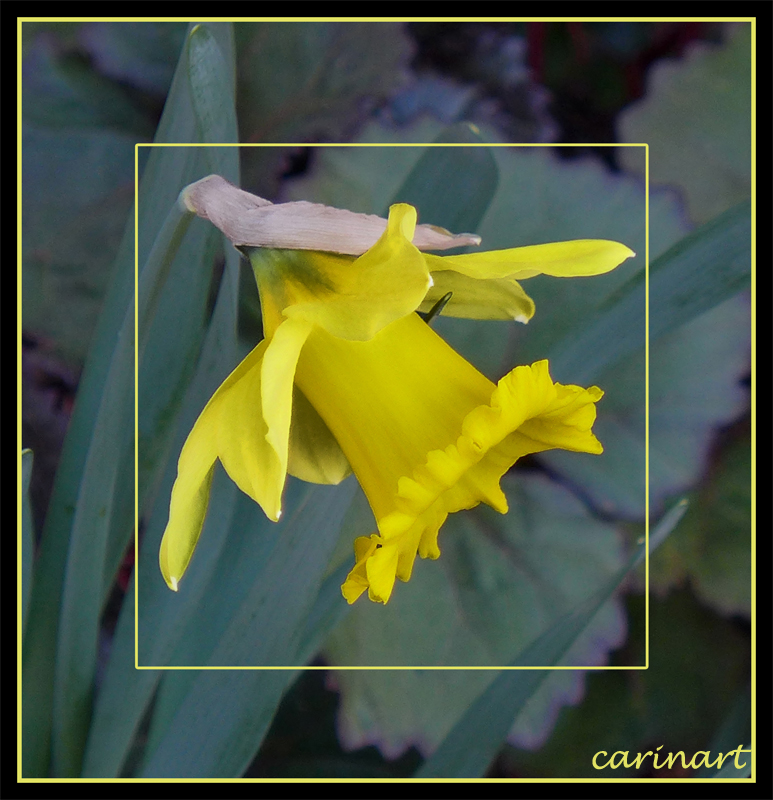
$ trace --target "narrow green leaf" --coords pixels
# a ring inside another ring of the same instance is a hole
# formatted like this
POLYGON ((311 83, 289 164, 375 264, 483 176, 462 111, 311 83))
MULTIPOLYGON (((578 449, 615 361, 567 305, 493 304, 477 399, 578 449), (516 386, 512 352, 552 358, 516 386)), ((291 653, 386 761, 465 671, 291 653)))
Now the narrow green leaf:
POLYGON ((122 440, 118 434, 130 423, 133 403, 134 353, 134 314, 131 306, 125 315, 106 382, 85 464, 72 528, 61 607, 54 692, 54 735, 53 762, 55 774, 66 776, 78 776, 91 713, 92 689, 96 660, 106 539, 121 457, 116 444, 122 440))
POLYGON ((26 620, 31 588, 32 569, 34 557, 34 531, 29 498, 29 491, 33 460, 32 450, 26 449, 21 452, 21 485, 22 507, 21 554, 21 581, 22 613, 22 631, 26 620))
MULTIPOLYGON (((349 481, 337 487, 303 487, 303 499, 286 521, 276 524, 282 530, 258 581, 250 589, 243 604, 236 610, 207 662, 207 666, 242 665, 290 665, 297 653, 304 628, 303 624, 316 597, 329 559, 336 542, 339 527, 353 497, 354 483, 349 481)), ((293 671, 249 670, 239 671, 203 670, 195 678, 185 699, 155 751, 150 756, 142 772, 145 777, 232 777, 240 774, 252 758, 268 728, 283 691, 294 675, 293 671)), ((215 594, 208 601, 216 602, 215 594)))
MULTIPOLYGON (((118 491, 114 497, 105 546, 104 568, 102 578, 101 608, 104 612, 115 584, 115 579, 119 569, 124 561, 134 528, 134 492, 118 491)), ((134 485, 134 466, 133 459, 121 458, 115 484, 120 487, 134 485)), ((134 444, 134 430, 128 426, 123 432, 120 443, 117 444, 117 450, 123 453, 132 452, 134 444)))
MULTIPOLYGON (((247 589, 239 587, 249 575, 249 584, 262 580, 263 569, 271 563, 268 557, 276 541, 277 532, 264 529, 272 527, 252 501, 242 495, 237 504, 241 511, 237 513, 232 526, 234 536, 222 551, 223 569, 231 581, 222 587, 226 591, 213 603, 209 597, 189 623, 190 628, 171 660, 173 664, 203 663, 211 654, 213 647, 206 647, 205 642, 217 643, 213 632, 221 631, 234 610, 238 608, 247 589), (256 549, 266 553, 263 563, 249 552, 256 549), (259 517, 259 525, 255 525, 255 517, 259 517)), ((295 655, 288 659, 289 663, 303 665, 315 655, 332 629, 351 609, 341 596, 341 586, 350 568, 348 560, 324 580, 305 621, 299 647, 295 655)), ((151 727, 148 737, 147 752, 152 754, 170 727, 172 720, 179 710, 198 673, 191 670, 164 671, 155 702, 151 727)), ((257 715, 270 721, 281 696, 297 677, 297 671, 284 671, 285 682, 261 684, 265 697, 265 709, 257 709, 257 715)), ((258 732, 254 741, 256 752, 267 728, 258 732)), ((303 489, 302 484, 292 484, 290 494, 294 497, 296 492, 303 489)), ((356 504, 351 505, 347 516, 357 512, 356 504)), ((351 548, 351 539, 347 536, 347 542, 351 548)))
MULTIPOLYGON (((139 458, 139 502, 143 510, 148 496, 152 496, 162 473, 164 461, 169 457, 174 424, 201 348, 206 325, 206 307, 212 284, 212 273, 218 243, 224 241, 208 222, 193 218, 183 241, 178 241, 188 216, 179 205, 159 209, 157 196, 169 197, 168 176, 156 170, 156 164, 177 163, 177 190, 215 170, 238 185, 239 160, 237 147, 184 148, 152 151, 144 177, 156 185, 156 192, 145 192, 139 202, 144 216, 151 213, 168 215, 166 224, 143 263, 144 250, 140 243, 140 264, 143 270, 140 289, 140 323, 152 317, 152 329, 141 335, 139 401, 140 453, 139 458), (162 284, 145 275, 147 269, 159 268, 166 272, 162 293, 154 297, 145 290, 148 283, 162 284), (171 264, 158 260, 178 245, 175 259, 171 264), (163 314, 153 314, 153 307, 163 308, 163 314), (144 334, 152 339, 149 345, 141 340, 144 334)), ((238 142, 234 107, 232 25, 192 25, 176 76, 179 76, 179 112, 165 130, 167 135, 178 137, 168 141, 238 142)), ((231 258, 232 247, 226 242, 228 268, 238 274, 238 259, 231 258)))
POLYGON ((22 683, 23 722, 22 735, 22 772, 25 777, 45 777, 49 771, 55 654, 61 596, 70 534, 82 475, 92 434, 120 323, 132 292, 133 282, 133 219, 125 232, 118 256, 115 280, 108 293, 79 386, 78 395, 61 455, 34 571, 33 584, 23 650, 22 683))
MULTIPOLYGON (((140 291, 140 319, 151 320, 154 304, 165 311, 154 318, 140 371, 140 505, 157 483, 153 475, 171 452, 177 455, 199 411, 237 360, 235 315, 238 287, 238 255, 228 246, 225 272, 196 379, 185 404, 186 411, 180 414, 186 369, 178 366, 190 362, 198 349, 190 335, 179 337, 179 330, 198 307, 194 297, 206 298, 207 283, 195 288, 203 266, 213 263, 206 244, 217 234, 206 222, 197 229, 198 219, 180 244, 180 232, 186 224, 177 207, 171 211, 164 230, 154 244, 147 259, 140 291), (163 293, 151 299, 144 286, 160 284, 148 274, 148 266, 170 276, 163 293), (177 447, 171 447, 172 420, 181 415, 177 447), (180 297, 189 299, 189 306, 179 321, 174 314, 180 297), (180 376, 171 392, 165 382, 178 370, 180 376), (179 246, 174 267, 165 256, 179 246), (165 392, 168 400, 158 402, 165 392)), ((177 113, 162 121, 158 133, 174 141, 237 142, 238 135, 233 100, 233 41, 231 25, 196 26, 189 33, 185 53, 175 78, 178 100, 177 113)), ((117 630, 114 651, 95 715, 84 766, 85 775, 118 775, 126 759, 134 735, 155 689, 160 674, 130 669, 133 660, 122 662, 133 649, 133 626, 125 622, 117 630)), ((227 530, 236 494, 235 487, 222 477, 213 484, 205 541, 181 591, 173 597, 165 587, 140 586, 140 641, 151 663, 166 664, 187 618, 194 613, 224 539, 216 533, 227 530)), ((182 148, 149 160, 144 177, 152 189, 142 195, 140 207, 158 211, 157 195, 168 196, 168 187, 163 184, 165 162, 175 160, 178 188, 214 170, 238 184, 238 150, 234 148, 182 148)), ((155 571, 145 570, 143 574, 157 578, 157 546, 167 517, 169 491, 176 472, 176 457, 170 464, 145 539, 145 553, 155 571)))
MULTIPOLYGON (((153 148, 148 158, 140 188, 139 265, 145 265, 159 229, 182 188, 213 170, 206 152, 214 150, 218 153, 220 175, 238 184, 238 148, 182 147, 178 148, 153 148)), ((215 138, 198 117, 192 96, 186 43, 186 48, 178 64, 167 101, 154 141, 158 143, 191 143, 220 141, 224 143, 239 141, 235 125, 224 132, 222 140, 215 138)), ((233 33, 231 23, 208 23, 197 27, 204 28, 217 39, 221 59, 233 64, 233 33)), ((224 98, 233 97, 233 73, 218 67, 213 70, 227 81, 214 89, 224 98)), ((234 113, 226 116, 233 122, 234 113)), ((190 40, 192 30, 187 34, 190 40)))
MULTIPOLYGON (((143 586, 153 580, 154 585, 141 599, 140 662, 173 666, 199 666, 207 664, 234 615, 241 609, 254 586, 264 580, 264 571, 276 546, 281 540, 283 529, 267 519, 260 508, 244 494, 237 491, 231 520, 219 520, 211 503, 208 518, 196 555, 180 589, 189 591, 188 581, 193 577, 199 587, 196 605, 190 602, 181 608, 164 584, 158 581, 156 564, 140 560, 140 579, 143 586), (203 583, 201 577, 201 560, 212 552, 214 559, 203 583), (222 544, 215 555, 211 540, 213 534, 220 537, 222 544), (154 630, 151 626, 160 615, 162 621, 154 630)), ((190 669, 163 672, 155 704, 145 752, 149 758, 166 734, 197 674, 190 669)), ((292 481, 285 492, 283 504, 289 512, 303 496, 304 485, 292 481)), ((227 485, 234 486, 223 470, 218 469, 215 477, 227 485)), ((149 545, 155 553, 158 543, 155 537, 149 545)))
MULTIPOLYGON (((134 741, 162 674, 159 670, 135 670, 134 584, 126 597, 114 638, 110 661, 97 701, 84 760, 83 773, 84 777, 120 777, 134 741)), ((196 610, 226 539, 224 535, 230 521, 229 516, 233 511, 236 488, 221 471, 213 482, 210 503, 211 517, 203 532, 204 538, 179 592, 174 594, 165 586, 159 572, 156 585, 148 587, 142 579, 140 583, 138 634, 140 642, 140 665, 150 663, 166 664, 187 621, 196 610)), ((146 582, 150 577, 150 567, 158 572, 158 546, 164 524, 161 520, 161 530, 147 532, 140 558, 140 573, 144 573, 146 582)))
POLYGON ((193 213, 189 211, 179 197, 169 210, 155 241, 142 271, 142 276, 139 282, 138 334, 139 340, 137 344, 140 360, 142 360, 153 318, 156 312, 161 294, 183 238, 193 217, 193 213))
MULTIPOLYGON (((138 398, 138 499, 140 511, 144 515, 149 498, 154 496, 166 461, 172 454, 170 449, 187 388, 195 372, 210 321, 210 297, 218 277, 218 260, 222 251, 221 237, 205 220, 193 219, 175 257, 158 302, 162 313, 156 313, 150 323, 149 337, 139 365, 138 398)), ((232 272, 238 270, 238 260, 228 256, 225 269, 232 272)))
MULTIPOLYGON (((165 524, 169 497, 176 474, 176 459, 170 459, 144 538, 138 565, 147 582, 140 580, 140 663, 163 665, 167 662, 189 617, 194 614, 225 541, 225 534, 234 508, 235 486, 222 474, 216 475, 212 487, 209 514, 195 560, 177 594, 170 592, 161 578, 158 568, 158 549, 165 524)), ((126 595, 113 642, 113 648, 104 681, 98 696, 84 762, 83 775, 89 777, 118 777, 131 747, 133 738, 151 700, 160 676, 159 671, 135 670, 134 597, 133 590, 126 595)), ((226 269, 196 375, 184 403, 173 452, 179 453, 190 429, 201 410, 236 361, 236 281, 234 274, 239 256, 234 251, 226 257, 232 262, 226 269)))
POLYGON ((326 573, 313 604, 306 619, 298 650, 293 663, 305 664, 320 650, 330 634, 343 619, 353 610, 354 606, 342 602, 341 587, 352 565, 353 541, 365 531, 373 530, 375 523, 372 510, 361 487, 355 485, 355 494, 340 527, 338 541, 326 573))
MULTIPOLYGON (((173 426, 169 423, 179 411, 180 403, 203 339, 204 319, 196 326, 211 287, 212 243, 219 240, 211 226, 195 218, 183 241, 181 237, 192 217, 178 201, 162 211, 168 216, 146 260, 142 261, 143 250, 141 245, 140 326, 152 319, 156 308, 162 306, 165 314, 155 316, 152 330, 141 332, 140 415, 141 460, 140 467, 140 505, 154 482, 147 462, 163 465, 160 456, 167 453, 173 426), (153 335, 152 358, 144 359, 145 343, 143 336, 153 335), (145 274, 148 269, 161 269, 168 278, 165 282, 145 274), (163 296, 145 291, 148 284, 165 287, 163 296), (158 403, 159 386, 166 400, 158 403), (174 264, 164 254, 176 253, 174 264)), ((194 25, 190 31, 176 77, 179 81, 178 112, 166 127, 163 120, 158 130, 171 137, 168 141, 238 142, 238 133, 234 109, 233 68, 233 34, 231 25, 194 25)), ((178 164, 177 184, 179 189, 215 169, 235 183, 239 181, 239 161, 237 148, 182 148, 159 153, 159 157, 178 164)), ((140 209, 161 213, 156 197, 168 197, 167 176, 157 169, 154 150, 144 176, 155 189, 141 196, 140 209)), ((229 268, 238 271, 238 261, 229 261, 229 268)))
MULTIPOLYGON (((23 691, 23 773, 29 776, 45 776, 49 770, 52 723, 55 736, 53 747, 56 774, 77 775, 89 720, 102 589, 111 581, 106 575, 106 540, 112 538, 109 529, 116 516, 111 512, 133 488, 118 481, 122 459, 131 458, 131 450, 121 452, 124 432, 132 427, 133 377, 133 289, 134 241, 132 216, 126 229, 117 261, 115 282, 108 295, 84 374, 59 469, 36 568, 24 654, 23 691)), ((153 152, 148 160, 140 190, 139 234, 140 266, 144 264, 161 222, 182 187, 209 171, 194 147, 153 152)), ((178 69, 155 141, 195 141, 195 123, 183 69, 178 69)), ((224 26, 226 45, 231 41, 230 26, 224 26)), ((124 526, 127 538, 131 528, 124 526)))
MULTIPOLYGON (((734 295, 748 284, 751 271, 751 207, 748 201, 731 209, 684 238, 652 263, 650 269, 650 316, 649 339, 653 341, 734 295)), ((575 381, 584 382, 592 380, 623 357, 644 347, 645 327, 645 277, 642 271, 609 299, 586 327, 556 346, 550 356, 551 365, 557 374, 572 374, 575 381)))
MULTIPOLYGON (((547 669, 531 669, 521 671, 511 670, 503 671, 467 710, 434 753, 417 772, 416 777, 478 777, 483 775, 505 740, 514 720, 541 683, 551 672, 547 669)), ((573 612, 562 618, 515 659, 510 666, 525 667, 551 666, 557 664, 600 609, 613 595, 631 571, 644 559, 645 546, 642 542, 624 568, 603 588, 573 612)), ((654 550, 676 526, 686 510, 686 501, 682 501, 667 513, 650 537, 650 551, 654 550)))
POLYGON ((295 659, 295 663, 302 664, 306 663, 314 656, 329 634, 346 615, 351 609, 350 605, 341 602, 341 587, 351 569, 351 563, 348 561, 339 567, 323 581, 315 601, 306 620, 304 630, 295 659))
POLYGON ((82 776, 86 778, 114 778, 119 777, 135 736, 160 677, 160 672, 135 669, 134 606, 135 602, 134 579, 132 575, 114 634, 108 666, 97 696, 83 761, 82 776))
MULTIPOLYGON (((188 40, 188 75, 195 116, 202 141, 211 144, 238 142, 238 130, 235 106, 233 63, 229 66, 217 41, 206 25, 196 25, 190 32, 188 40)), ((206 154, 213 172, 232 180, 238 179, 238 148, 206 148, 206 154)), ((233 42, 231 38, 229 50, 233 51, 233 42)))

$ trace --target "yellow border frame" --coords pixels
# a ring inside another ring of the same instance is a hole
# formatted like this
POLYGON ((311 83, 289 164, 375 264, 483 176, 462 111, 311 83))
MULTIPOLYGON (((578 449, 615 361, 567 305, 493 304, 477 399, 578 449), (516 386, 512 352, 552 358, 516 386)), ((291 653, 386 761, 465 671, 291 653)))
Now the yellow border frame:
MULTIPOLYGON (((599 21, 659 22, 659 21, 746 22, 752 25, 751 53, 752 95, 751 178, 752 273, 751 273, 751 527, 752 527, 752 571, 751 572, 751 750, 753 759, 756 743, 756 17, 551 17, 546 20, 599 22, 599 21)), ((614 783, 674 784, 674 783, 715 783, 713 778, 505 778, 437 779, 391 778, 21 778, 21 751, 17 759, 17 783, 614 783)), ((19 281, 17 285, 17 452, 19 453, 17 491, 18 532, 21 537, 21 327, 22 327, 21 249, 19 248, 17 265, 19 281)), ((546 21, 545 17, 387 17, 386 18, 350 17, 351 18, 311 17, 303 21, 546 21)), ((21 548, 17 562, 17 700, 18 700, 17 737, 21 741, 21 654, 22 654, 21 548)), ((21 25, 23 22, 138 21, 135 17, 17 17, 17 46, 19 59, 21 58, 21 25)), ((21 69, 19 69, 17 85, 18 144, 17 144, 17 192, 21 209, 21 69)), ((201 21, 299 21, 297 17, 224 17, 201 18, 201 21)), ((722 779, 723 783, 756 783, 754 768, 751 777, 722 779)), ((187 17, 150 17, 141 21, 192 21, 187 17)), ((21 214, 17 218, 17 238, 21 242, 21 214)))

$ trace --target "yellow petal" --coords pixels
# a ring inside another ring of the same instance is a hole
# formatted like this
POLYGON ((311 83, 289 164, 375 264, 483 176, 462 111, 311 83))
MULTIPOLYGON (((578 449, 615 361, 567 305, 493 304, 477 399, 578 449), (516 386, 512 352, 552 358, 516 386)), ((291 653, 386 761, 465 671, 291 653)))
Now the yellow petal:
MULTIPOLYGON (((281 494, 286 480, 289 440, 292 413, 293 385, 298 356, 312 328, 310 324, 303 321, 285 320, 278 328, 265 349, 260 376, 260 385, 253 401, 259 399, 266 430, 265 439, 273 450, 276 460, 276 469, 264 473, 264 479, 273 482, 273 490, 268 487, 268 492, 276 504, 277 513, 281 507, 281 494)), ((259 409, 253 408, 253 416, 259 409)), ((273 516, 267 513, 273 519, 279 518, 273 516)))
POLYGON ((342 588, 343 595, 351 605, 369 586, 366 570, 367 561, 376 551, 380 538, 375 534, 369 537, 358 537, 354 543, 355 558, 356 564, 349 574, 342 588))
POLYGON ((450 291, 453 295, 441 312, 442 315, 460 318, 483 319, 514 320, 524 323, 528 322, 534 314, 535 309, 534 302, 524 291, 518 282, 510 278, 483 280, 476 279, 451 270, 441 270, 432 273, 433 285, 428 292, 419 310, 426 313, 442 298, 450 291))
POLYGON ((178 474, 172 490, 169 520, 163 536, 160 551, 160 567, 167 584, 175 590, 188 565, 199 538, 206 514, 214 465, 219 455, 218 429, 224 399, 236 385, 258 372, 265 344, 261 343, 243 360, 221 385, 200 414, 183 447, 178 463, 178 474))
POLYGON ((258 503, 270 519, 277 520, 281 514, 281 495, 284 482, 284 473, 280 459, 275 450, 267 440, 268 429, 261 410, 261 378, 262 366, 268 344, 265 340, 260 343, 237 369, 238 379, 225 383, 216 396, 217 438, 218 455, 229 476, 242 491, 258 503))
POLYGON ((302 320, 320 327, 339 338, 358 341, 369 340, 386 325, 414 311, 421 303, 431 282, 423 254, 411 243, 416 223, 416 212, 410 205, 398 204, 391 208, 386 230, 373 247, 357 258, 312 251, 249 250, 250 257, 259 287, 263 311, 265 336, 272 337, 283 316, 291 319, 302 320))
POLYGON ((507 277, 521 280, 540 274, 562 277, 589 276, 606 273, 636 254, 622 243, 605 240, 574 240, 493 251, 447 256, 424 255, 431 272, 438 270, 453 270, 473 278, 484 279, 503 278, 507 277))
POLYGON ((392 545, 378 548, 366 562, 366 572, 370 599, 376 602, 386 603, 391 595, 395 580, 400 552, 397 546, 392 545))
POLYGON ((220 390, 217 405, 218 456, 232 480, 261 506, 268 517, 276 522, 281 515, 281 498, 287 475, 289 433, 291 423, 294 373, 298 355, 311 329, 307 323, 286 320, 277 330, 271 340, 261 342, 237 370, 239 379, 229 382, 225 391, 220 390))
POLYGON ((199 470, 187 470, 185 466, 179 467, 179 474, 174 486, 171 499, 169 520, 163 536, 159 554, 159 563, 162 574, 167 584, 172 590, 177 591, 179 581, 187 569, 189 563, 198 541, 206 516, 214 467, 214 460, 210 467, 202 476, 199 470))

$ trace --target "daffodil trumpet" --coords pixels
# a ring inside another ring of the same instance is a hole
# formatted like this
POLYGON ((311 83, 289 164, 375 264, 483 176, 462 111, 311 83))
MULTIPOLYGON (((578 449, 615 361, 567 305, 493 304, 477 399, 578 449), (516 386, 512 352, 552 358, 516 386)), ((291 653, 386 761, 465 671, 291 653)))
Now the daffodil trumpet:
POLYGON ((624 245, 606 240, 584 240, 448 256, 436 252, 481 242, 474 234, 453 234, 436 226, 418 225, 416 209, 403 203, 391 206, 388 219, 302 202, 276 205, 243 191, 218 176, 209 176, 185 189, 180 198, 188 210, 212 221, 251 261, 260 293, 265 337, 215 392, 196 422, 181 452, 160 554, 160 568, 169 587, 175 590, 191 559, 205 519, 212 473, 218 459, 234 482, 274 520, 279 519, 287 473, 312 483, 337 484, 353 471, 373 510, 378 530, 355 540, 355 564, 341 589, 350 604, 367 590, 370 600, 387 603, 397 578, 409 580, 416 556, 438 558, 438 531, 449 514, 485 503, 504 514, 508 504, 499 484, 501 476, 522 456, 555 448, 601 454, 602 446, 591 431, 602 390, 554 383, 546 361, 514 368, 495 385, 458 354, 415 312, 527 322, 534 315, 534 304, 517 281, 541 274, 563 277, 597 275, 611 270, 634 253, 624 245))

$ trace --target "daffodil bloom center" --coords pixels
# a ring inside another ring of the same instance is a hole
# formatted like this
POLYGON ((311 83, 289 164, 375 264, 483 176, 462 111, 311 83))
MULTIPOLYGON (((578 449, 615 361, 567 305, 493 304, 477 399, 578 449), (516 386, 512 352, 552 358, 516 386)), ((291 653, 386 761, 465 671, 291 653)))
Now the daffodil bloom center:
POLYGON ((449 514, 484 503, 505 514, 508 505, 498 480, 520 456, 556 447, 599 453, 602 447, 590 431, 600 390, 561 386, 550 381, 546 362, 514 370, 496 386, 461 357, 414 314, 390 324, 368 342, 347 342, 318 329, 309 336, 298 360, 295 382, 319 413, 339 443, 368 498, 378 524, 379 533, 356 540, 356 564, 343 587, 344 596, 352 603, 367 588, 371 600, 387 602, 397 576, 405 582, 410 578, 415 557, 438 558, 438 531, 449 514))
POLYGON ((546 361, 515 368, 495 385, 445 343, 414 311, 427 311, 441 298, 452 295, 441 313, 452 316, 529 321, 535 306, 516 280, 543 273, 560 277, 603 274, 634 253, 617 242, 585 240, 444 257, 421 252, 479 243, 479 237, 416 224, 416 210, 402 203, 391 207, 388 220, 306 203, 274 205, 211 175, 183 192, 184 205, 215 224, 250 257, 260 291, 265 339, 237 366, 202 411, 181 452, 159 559, 167 585, 175 590, 192 557, 205 518, 213 470, 218 459, 239 488, 259 503, 269 518, 278 520, 287 473, 315 483, 339 483, 353 470, 371 505, 379 530, 355 540, 355 564, 341 590, 350 604, 366 591, 371 600, 387 603, 397 578, 409 580, 416 556, 438 558, 438 533, 447 515, 485 503, 504 514, 508 507, 499 479, 521 456, 555 448, 600 454, 602 447, 591 431, 601 390, 553 383, 546 361))

